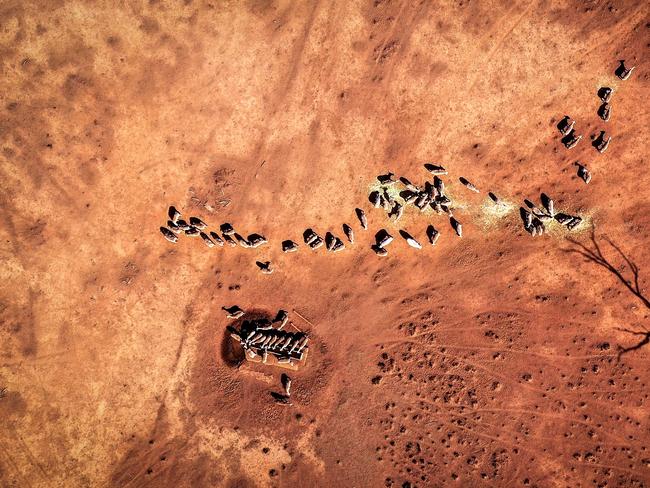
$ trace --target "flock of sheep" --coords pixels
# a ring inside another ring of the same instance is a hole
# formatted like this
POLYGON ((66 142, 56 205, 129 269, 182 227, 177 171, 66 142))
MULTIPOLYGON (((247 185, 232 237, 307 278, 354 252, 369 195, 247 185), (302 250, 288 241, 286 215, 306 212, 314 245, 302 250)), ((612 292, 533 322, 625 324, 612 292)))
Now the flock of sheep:
MULTIPOLYGON (((575 121, 569 115, 565 115, 557 124, 557 128, 562 136, 561 141, 564 146, 568 149, 575 147, 582 138, 582 135, 577 135, 575 128, 575 121)), ((597 95, 601 103, 596 112, 598 116, 602 121, 607 122, 610 120, 612 108, 610 102, 613 92, 611 87, 603 86, 597 91, 597 95)), ((606 131, 602 130, 598 135, 592 135, 592 146, 600 153, 604 153, 608 148, 612 138, 611 136, 606 136, 606 131)), ((635 67, 627 68, 624 60, 621 60, 614 74, 620 79, 624 81, 630 77, 635 67)), ((578 168, 578 177, 588 184, 591 179, 591 174, 587 168, 579 162, 574 163, 578 168)))
MULTIPOLYGON (((455 204, 442 179, 449 172, 440 164, 426 163, 423 168, 434 177, 417 186, 404 176, 397 177, 391 172, 379 175, 370 190, 368 198, 373 208, 384 210, 388 220, 395 224, 402 218, 406 209, 411 205, 418 213, 445 215, 457 237, 463 237, 463 226, 454 214, 455 204)), ((282 330, 288 319, 287 312, 281 310, 273 321, 263 319, 245 320, 239 329, 228 327, 230 333, 240 344, 249 359, 266 363, 269 357, 273 356, 273 363, 293 367, 306 356, 308 337, 300 331, 295 333, 282 330)), ((167 225, 160 227, 160 232, 169 242, 176 243, 181 235, 200 238, 208 248, 229 246, 233 247, 256 248, 269 243, 263 235, 254 233, 244 237, 229 223, 220 224, 219 231, 207 229, 208 225, 198 217, 192 216, 186 221, 175 207, 171 206, 168 211, 167 225)), ((556 211, 554 200, 542 192, 539 206, 526 199, 520 210, 520 216, 525 230, 534 237, 546 233, 546 223, 555 221, 571 231, 583 222, 582 217, 556 211)), ((351 224, 343 223, 341 229, 343 238, 330 231, 322 236, 310 227, 303 232, 303 243, 314 252, 324 246, 328 252, 337 253, 355 243, 355 232, 351 224)), ((557 125, 563 145, 568 149, 575 147, 584 136, 576 134, 575 123, 567 114, 557 125)), ((611 115, 612 88, 603 86, 597 92, 601 104, 596 112, 601 121, 607 122, 611 115)), ((395 238, 384 227, 375 233, 371 249, 379 256, 386 256, 388 247, 395 238)), ((276 402, 289 405, 291 379, 284 373, 282 379, 284 394, 271 392, 276 402)), ((604 130, 592 137, 592 145, 601 154, 609 147, 611 136, 607 137, 604 130)), ((417 238, 404 229, 399 229, 399 234, 411 248, 421 249, 422 245, 417 238)), ((576 160, 577 176, 586 184, 590 183, 592 175, 585 165, 576 160)), ((434 247, 440 236, 440 231, 430 224, 425 229, 426 240, 434 247)), ((290 238, 281 242, 281 250, 285 253, 297 252, 301 246, 290 238)), ((368 219, 363 209, 356 207, 355 212, 361 230, 368 230, 368 219)), ((634 68, 627 68, 623 60, 614 74, 622 80, 628 79, 634 68)), ((464 176, 458 180, 469 192, 480 193, 479 189, 464 176)), ((268 274, 274 272, 270 261, 256 261, 262 273, 268 274)), ((234 319, 243 316, 244 312, 236 306, 223 309, 234 319)), ((487 193, 493 205, 510 207, 491 192, 487 193)))

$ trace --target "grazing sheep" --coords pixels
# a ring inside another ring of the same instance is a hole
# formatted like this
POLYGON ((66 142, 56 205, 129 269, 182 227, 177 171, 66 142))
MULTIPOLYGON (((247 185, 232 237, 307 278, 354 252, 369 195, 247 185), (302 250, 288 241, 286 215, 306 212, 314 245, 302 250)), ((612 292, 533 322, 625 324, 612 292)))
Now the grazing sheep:
POLYGON ((462 237, 462 224, 452 216, 451 218, 450 216, 450 223, 453 229, 457 235, 458 237, 462 237))
POLYGON ((428 196, 429 200, 434 200, 437 195, 437 191, 431 182, 427 181, 425 182, 424 193, 428 196))
POLYGON ((447 205, 451 204, 451 200, 448 196, 444 195, 438 195, 440 196, 436 197, 436 201, 441 205, 447 205))
POLYGON ((424 166, 426 170, 435 175, 445 175, 449 172, 443 167, 439 165, 435 165, 430 163, 425 163, 424 166))
POLYGON ((600 134, 593 140, 592 144, 596 149, 600 153, 604 153, 608 147, 612 138, 611 136, 605 137, 606 131, 600 131, 600 134))
POLYGON ((278 329, 281 329, 287 323, 288 319, 288 312, 284 310, 280 309, 277 313, 275 318, 272 323, 280 323, 278 329))
POLYGON ((627 68, 626 68, 624 60, 620 60, 619 65, 615 71, 615 75, 622 80, 627 80, 630 76, 635 67, 627 68))
POLYGON ((282 242, 282 250, 284 253, 295 252, 298 250, 298 244, 291 240, 286 240, 282 242))
POLYGON ((251 244, 239 234, 237 233, 232 234, 241 247, 246 248, 250 248, 251 246, 251 244))
POLYGON ((427 229, 426 230, 426 234, 429 241, 432 246, 435 245, 440 236, 440 232, 432 225, 428 225, 427 229))
POLYGON ((425 193, 424 192, 419 195, 414 204, 414 206, 421 210, 422 211, 430 201, 429 196, 425 193))
POLYGON ((479 193, 480 191, 479 189, 465 178, 460 176, 459 181, 471 191, 476 192, 474 193, 479 193))
POLYGON ((386 193, 384 197, 383 195, 382 201, 382 205, 385 212, 389 213, 392 208, 393 204, 393 199, 386 193))
POLYGON ((218 234, 217 232, 211 231, 210 234, 211 237, 215 244, 216 244, 222 247, 224 246, 224 242, 218 234))
POLYGON ((422 248, 421 244, 406 231, 404 230, 400 230, 399 232, 401 236, 405 239, 408 245, 416 249, 420 249, 422 248))
POLYGON ((541 213, 533 212, 534 217, 535 217, 541 221, 543 222, 545 221, 549 221, 553 220, 553 216, 550 215, 546 213, 541 213))
POLYGON ((343 231, 346 237, 351 244, 355 243, 354 242, 354 232, 352 228, 348 224, 344 223, 342 226, 343 231))
POLYGON ((377 179, 381 185, 391 185, 395 183, 396 181, 394 175, 394 173, 390 172, 389 173, 377 176, 377 179))
POLYGON ((598 116, 604 121, 609 121, 611 113, 611 105, 608 103, 602 103, 597 112, 598 116))
POLYGON ((520 215, 522 219, 525 228, 527 229, 531 226, 533 217, 530 211, 524 208, 525 207, 520 207, 520 215))
POLYGON ((398 202, 395 202, 393 206, 393 207, 389 213, 389 218, 394 218, 395 221, 398 221, 401 217, 403 213, 404 209, 403 210, 403 205, 398 202))
POLYGON ((191 225, 201 230, 205 229, 207 226, 207 224, 197 217, 191 216, 189 220, 190 225, 191 225))
POLYGON ((393 241, 393 237, 384 229, 382 229, 376 233, 375 237, 377 246, 381 248, 385 248, 388 245, 393 241))
POLYGON ((260 269, 263 274, 269 274, 273 273, 273 269, 270 261, 260 262, 262 261, 256 261, 256 264, 260 269))
POLYGON ((402 199, 404 200, 405 204, 410 204, 414 202, 418 197, 418 193, 414 191, 408 189, 403 191, 399 194, 402 199))
POLYGON ((227 318, 236 319, 244 315, 244 311, 238 306, 234 305, 229 307, 222 306, 222 309, 227 312, 227 318))
POLYGON ((571 230, 572 230, 576 227, 582 222, 582 218, 577 216, 574 216, 571 221, 566 224, 568 229, 571 230))
POLYGON ((228 235, 234 234, 235 231, 233 227, 230 223, 224 223, 220 225, 220 229, 223 235, 228 235))
POLYGON ((437 175, 435 176, 434 177, 434 181, 433 185, 436 190, 437 190, 438 194, 438 195, 443 196, 444 194, 444 183, 442 179, 440 179, 437 175))
POLYGON ((542 193, 540 198, 543 205, 547 212, 552 218, 555 214, 554 209, 554 203, 553 201, 549 196, 544 193, 542 193))
POLYGON ((236 247, 237 245, 237 244, 232 237, 228 234, 222 234, 223 236, 224 242, 228 244, 231 247, 236 247))
POLYGON ((303 232, 303 237, 305 244, 309 245, 320 237, 313 229, 309 228, 303 232))
POLYGON ((570 149, 576 146, 583 136, 581 134, 580 136, 576 135, 575 130, 571 129, 571 131, 561 139, 562 144, 568 149, 570 149))
POLYGON ((574 163, 576 164, 578 168, 577 172, 577 176, 583 180, 585 184, 589 184, 591 180, 592 176, 591 172, 583 165, 578 162, 574 163))
POLYGON ((382 204, 382 198, 379 192, 377 191, 372 191, 369 195, 369 200, 371 204, 372 204, 374 208, 379 208, 382 204))
POLYGON ((573 220, 573 217, 564 213, 559 213, 555 215, 555 220, 562 225, 566 225, 567 224, 573 220))
POLYGON ((575 123, 576 122, 571 120, 570 116, 566 115, 558 122, 557 127, 562 136, 566 136, 572 131, 575 124, 575 123))
POLYGON ((200 236, 203 241, 206 245, 207 247, 212 248, 216 245, 215 244, 206 233, 202 232, 200 232, 200 236))
POLYGON ((167 227, 175 234, 179 234, 182 232, 182 228, 181 230, 176 223, 171 220, 168 220, 167 223, 167 227))
POLYGON ((172 232, 172 231, 165 227, 160 227, 160 231, 167 241, 168 240, 169 242, 176 243, 178 240, 178 236, 172 232))
POLYGON ((290 396, 291 383, 291 379, 287 374, 283 373, 281 376, 281 383, 286 395, 290 396))
POLYGON ((181 217, 181 213, 173 206, 170 206, 168 210, 168 216, 171 221, 175 223, 177 223, 178 219, 181 217))
POLYGON ((326 248, 328 251, 332 251, 335 243, 335 237, 331 232, 327 232, 325 236, 325 242, 326 248))
MULTIPOLYGON (((275 392, 271 392, 271 395, 275 402, 279 404, 290 406, 291 404, 289 397, 285 395, 279 394, 275 392)), ((291 361, 287 361, 288 363, 291 361)))
POLYGON ((612 88, 608 87, 601 87, 598 91, 598 95, 602 102, 605 103, 609 103, 610 100, 613 93, 613 92, 612 88))
POLYGON ((262 245, 267 243, 267 239, 263 236, 259 234, 255 233, 252 234, 247 237, 247 240, 250 244, 251 247, 256 248, 262 245))
POLYGON ((356 207, 355 212, 356 214, 361 226, 364 230, 367 230, 368 225, 367 220, 365 213, 362 209, 356 207))
POLYGON ((316 250, 320 248, 324 243, 323 239, 319 236, 317 236, 315 240, 311 241, 309 244, 310 249, 315 251, 316 250))
POLYGON ((182 219, 178 219, 176 223, 177 227, 183 231, 189 230, 191 226, 184 220, 182 219))
POLYGON ((343 242, 340 238, 336 237, 335 236, 335 241, 333 246, 332 248, 332 252, 336 253, 344 249, 345 247, 344 243, 343 242))
POLYGON ((411 188, 415 188, 415 184, 414 186, 407 178, 402 176, 402 177, 399 178, 399 181, 406 187, 410 189, 411 188))
POLYGON ((371 248, 377 255, 382 257, 387 256, 388 253, 387 250, 382 247, 378 246, 377 244, 373 244, 371 247, 371 248))

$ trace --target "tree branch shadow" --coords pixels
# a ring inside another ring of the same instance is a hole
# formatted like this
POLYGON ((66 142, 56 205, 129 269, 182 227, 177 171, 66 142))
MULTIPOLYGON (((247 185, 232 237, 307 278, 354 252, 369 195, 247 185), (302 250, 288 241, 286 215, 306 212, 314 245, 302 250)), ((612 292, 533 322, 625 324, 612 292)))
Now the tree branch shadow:
MULTIPOLYGON (((588 261, 592 262, 604 268, 613 275, 636 297, 641 301, 646 308, 650 310, 650 300, 644 295, 639 283, 639 268, 620 248, 606 236, 599 238, 611 246, 622 259, 626 263, 622 270, 618 268, 605 256, 602 246, 598 241, 595 234, 595 229, 592 224, 591 235, 592 248, 571 238, 566 238, 574 247, 562 250, 565 252, 579 254, 588 261), (632 273, 631 280, 625 276, 628 272, 632 273)), ((623 354, 640 349, 650 343, 650 331, 646 330, 642 331, 634 331, 629 329, 617 328, 619 330, 642 337, 638 343, 632 346, 623 348, 619 345, 618 360, 623 354)))

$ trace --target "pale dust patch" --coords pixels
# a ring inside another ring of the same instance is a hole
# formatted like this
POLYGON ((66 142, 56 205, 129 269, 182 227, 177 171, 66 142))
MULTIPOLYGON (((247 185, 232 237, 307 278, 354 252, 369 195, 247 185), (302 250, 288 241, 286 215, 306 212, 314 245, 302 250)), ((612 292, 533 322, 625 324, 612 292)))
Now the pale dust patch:
POLYGON ((572 238, 583 234, 591 229, 593 224, 593 218, 591 214, 580 214, 582 221, 577 226, 570 230, 565 226, 554 220, 545 223, 546 231, 548 235, 558 239, 572 238))
POLYGON ((298 449, 303 456, 314 465, 315 468, 318 473, 325 473, 325 464, 323 460, 319 458, 314 449, 312 439, 315 434, 316 426, 311 424, 298 439, 297 444, 298 449))
POLYGON ((618 78, 613 75, 609 76, 599 76, 594 84, 596 91, 603 87, 607 87, 611 88, 613 92, 612 97, 618 89, 620 82, 618 78))
POLYGON ((248 362, 244 362, 237 371, 243 376, 247 376, 255 380, 268 385, 272 385, 276 383, 276 379, 271 374, 251 369, 248 362))
MULTIPOLYGON (((488 196, 481 205, 481 214, 479 218, 485 231, 495 230, 505 219, 509 218, 514 214, 518 207, 511 202, 504 200, 500 200, 499 203, 494 203, 488 196)), ((582 221, 575 227, 569 231, 566 226, 561 224, 554 219, 544 222, 546 234, 554 238, 559 239, 583 234, 587 230, 591 229, 593 221, 592 213, 588 214, 580 214, 582 221)))
MULTIPOLYGON (((255 486, 268 486, 272 484, 267 474, 270 470, 283 464, 288 465, 291 461, 291 457, 279 441, 263 436, 248 437, 240 431, 236 431, 223 427, 214 427, 207 425, 202 425, 194 438, 196 454, 207 454, 216 460, 232 455, 233 451, 239 453, 241 469, 245 472, 246 477, 255 481, 255 486), (264 447, 269 448, 267 453, 261 452, 264 447)), ((238 473, 228 473, 234 476, 238 473)), ((227 466, 228 462, 223 464, 227 466)))
POLYGON ((499 203, 495 203, 487 196, 481 206, 481 214, 480 219, 484 230, 491 230, 498 226, 504 219, 509 217, 517 207, 507 200, 499 200, 499 203))

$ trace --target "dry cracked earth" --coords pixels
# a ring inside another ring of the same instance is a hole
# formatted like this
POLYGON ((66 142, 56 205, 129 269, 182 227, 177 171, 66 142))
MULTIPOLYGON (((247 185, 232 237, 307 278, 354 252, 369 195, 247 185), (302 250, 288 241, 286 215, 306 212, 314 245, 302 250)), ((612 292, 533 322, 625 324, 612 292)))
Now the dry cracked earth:
POLYGON ((648 167, 650 7, 642 1, 202 1, 3 0, 0 4, 0 277, 0 485, 10 487, 116 486, 233 487, 437 487, 442 486, 637 487, 650 486, 650 199, 648 167), (264 315, 286 308, 295 324, 311 336, 308 364, 293 374, 292 406, 275 404, 269 393, 278 389, 281 369, 235 361, 221 306, 235 305, 264 315), (397 224, 367 202, 376 175, 390 171, 413 180, 424 180, 426 161, 445 165, 464 235, 456 238, 444 217, 408 209, 397 224), (215 226, 226 221, 245 232, 265 234, 270 243, 257 249, 208 248, 195 238, 166 242, 158 230, 170 204, 215 226), (557 206, 585 218, 572 233, 558 226, 533 239, 523 228, 517 212, 524 199, 537 200, 542 191, 554 197, 557 206), (283 255, 280 242, 300 239, 306 227, 339 233, 344 222, 355 226, 356 242, 338 254, 306 249, 283 255), (384 258, 369 250, 376 230, 407 230, 422 242, 429 223, 442 230, 438 243, 416 251, 397 238, 384 258), (555 124, 568 113, 584 139, 570 151, 562 145, 555 124), (599 120, 597 90, 613 87, 611 120, 599 120), (588 137, 604 129, 614 138, 606 152, 598 154, 588 137), (493 191, 509 204, 507 212, 492 213, 486 191, 493 191), (613 75, 620 59, 636 69, 625 82, 613 75), (577 177, 574 163, 579 160, 594 174, 588 186, 577 177), (358 229, 354 208, 365 208, 370 230, 358 229), (262 275, 254 261, 271 260, 276 272, 262 275), (471 194, 457 182, 463 175, 482 191, 471 194))

